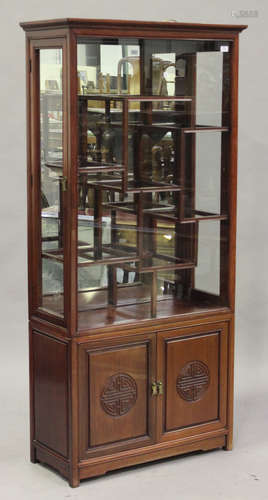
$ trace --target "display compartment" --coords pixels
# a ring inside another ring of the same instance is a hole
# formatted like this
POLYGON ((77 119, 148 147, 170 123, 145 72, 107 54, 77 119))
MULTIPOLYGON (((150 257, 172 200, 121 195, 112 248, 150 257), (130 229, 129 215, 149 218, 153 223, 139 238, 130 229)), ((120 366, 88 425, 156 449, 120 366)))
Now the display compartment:
POLYGON ((168 315, 187 311, 219 307, 228 304, 226 283, 227 275, 229 210, 227 197, 229 136, 228 111, 229 95, 229 42, 222 53, 220 42, 210 42, 207 46, 202 42, 178 41, 92 40, 84 38, 78 41, 78 91, 77 98, 78 120, 78 227, 77 263, 78 283, 78 329, 85 329, 87 322, 95 326, 168 315), (204 78, 210 76, 210 87, 204 86, 204 78), (213 256, 210 262, 205 257, 206 253, 213 256), (129 56, 133 49, 135 56, 129 56), (85 81, 81 86, 82 75, 85 81))
POLYGON ((32 237, 34 241, 32 263, 35 269, 32 279, 33 301, 31 305, 34 312, 50 318, 57 322, 64 323, 64 286, 65 252, 64 248, 65 214, 63 199, 65 186, 63 181, 66 174, 64 164, 66 160, 64 150, 65 137, 64 130, 65 97, 63 80, 65 47, 63 43, 59 41, 51 44, 39 42, 33 46, 32 53, 33 75, 35 75, 34 86, 35 92, 32 105, 33 123, 33 129, 36 135, 36 140, 32 155, 32 170, 31 177, 33 186, 32 199, 32 207, 38 214, 32 221, 33 232, 32 237))

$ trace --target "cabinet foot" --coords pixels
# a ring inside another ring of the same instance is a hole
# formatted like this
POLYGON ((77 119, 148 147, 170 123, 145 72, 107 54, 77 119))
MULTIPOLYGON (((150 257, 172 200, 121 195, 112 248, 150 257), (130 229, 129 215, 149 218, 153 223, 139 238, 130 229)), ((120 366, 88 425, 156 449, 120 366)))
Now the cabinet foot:
POLYGON ((227 437, 226 435, 226 443, 224 447, 224 450, 229 451, 231 451, 233 448, 233 437, 232 435, 228 435, 227 437))
POLYGON ((31 444, 30 453, 30 461, 33 463, 38 463, 39 461, 36 456, 36 448, 32 445, 31 444))
POLYGON ((77 479, 69 479, 69 483, 70 487, 75 488, 79 486, 80 484, 80 479, 76 478, 77 479))
POLYGON ((75 488, 79 486, 80 484, 80 479, 78 471, 73 471, 69 477, 69 483, 70 487, 75 488))

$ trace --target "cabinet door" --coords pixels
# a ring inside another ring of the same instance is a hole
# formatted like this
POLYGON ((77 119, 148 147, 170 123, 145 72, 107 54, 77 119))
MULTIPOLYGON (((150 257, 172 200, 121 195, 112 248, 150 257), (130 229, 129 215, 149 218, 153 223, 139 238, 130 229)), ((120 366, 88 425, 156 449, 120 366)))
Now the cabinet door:
POLYGON ((227 373, 227 339, 228 333, 227 324, 221 324, 209 325, 180 329, 172 332, 159 334, 158 339, 159 344, 158 357, 158 378, 163 384, 163 394, 159 400, 159 417, 158 436, 160 440, 173 439, 184 437, 222 428, 226 425, 227 373))
POLYGON ((155 357, 155 335, 147 335, 129 339, 111 340, 97 344, 90 343, 80 347, 80 421, 81 425, 80 446, 80 458, 141 446, 152 443, 154 439, 154 431, 153 426, 155 398, 151 394, 151 384, 155 379, 154 375, 155 357))

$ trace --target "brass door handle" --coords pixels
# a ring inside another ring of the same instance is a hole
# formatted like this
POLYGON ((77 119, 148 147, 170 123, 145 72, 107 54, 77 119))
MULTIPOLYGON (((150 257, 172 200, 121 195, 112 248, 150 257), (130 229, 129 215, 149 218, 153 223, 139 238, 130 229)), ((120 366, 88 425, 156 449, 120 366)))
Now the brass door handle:
POLYGON ((156 382, 153 382, 151 388, 152 392, 152 396, 157 396, 158 392, 158 387, 156 382))
POLYGON ((161 395, 163 394, 163 385, 162 381, 158 381, 157 384, 157 386, 158 394, 161 395))
POLYGON ((162 381, 157 381, 159 382, 153 382, 151 387, 152 395, 153 396, 162 395, 163 393, 163 385, 162 381))

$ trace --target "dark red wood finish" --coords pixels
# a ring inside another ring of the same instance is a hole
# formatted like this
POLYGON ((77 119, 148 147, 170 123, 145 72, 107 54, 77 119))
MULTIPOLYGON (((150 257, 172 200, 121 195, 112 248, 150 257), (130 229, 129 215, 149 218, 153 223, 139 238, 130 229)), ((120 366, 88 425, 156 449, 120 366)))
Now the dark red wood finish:
POLYGON ((155 398, 151 397, 150 387, 155 378, 156 339, 154 334, 147 334, 142 336, 134 335, 127 337, 114 338, 104 341, 96 341, 81 345, 79 349, 79 355, 80 433, 80 458, 84 459, 118 451, 132 447, 145 446, 154 442, 155 398))
POLYGON ((34 392, 33 397, 34 403, 35 425, 35 441, 58 453, 67 459, 68 456, 68 439, 67 435, 68 425, 68 342, 57 339, 54 339, 35 331, 33 333, 33 364, 34 392))
POLYGON ((176 437, 194 435, 205 432, 208 428, 213 429, 226 428, 227 364, 228 332, 228 323, 219 323, 169 331, 158 335, 158 366, 159 370, 158 378, 163 381, 163 397, 159 401, 161 413, 163 417, 159 440, 170 440, 176 437))
POLYGON ((219 447, 232 448, 232 437, 234 338, 234 326, 237 153, 238 51, 238 35, 246 26, 103 20, 64 19, 21 23, 26 33, 28 207, 29 316, 30 325, 31 459, 49 464, 69 480, 71 486, 78 486, 81 479, 99 475, 111 470, 196 450, 205 450, 219 447), (205 308, 161 304, 157 318, 142 316, 139 320, 139 311, 134 309, 129 311, 133 316, 131 323, 123 320, 116 324, 112 317, 104 318, 102 324, 94 322, 94 315, 90 325, 86 316, 78 331, 77 308, 77 160, 78 153, 77 134, 77 67, 76 40, 78 36, 193 39, 222 39, 232 41, 231 62, 230 113, 231 135, 229 151, 230 178, 226 186, 230 218, 227 286, 229 295, 229 307, 216 305, 205 308), (40 197, 40 132, 38 64, 38 50, 43 47, 61 47, 63 51, 64 173, 67 178, 67 190, 64 194, 64 319, 40 310, 40 197), (127 394, 129 409, 125 414, 114 404, 105 414, 104 405, 115 401, 104 384, 122 372, 130 377, 116 379, 115 386, 127 394), (202 389, 193 389, 192 397, 201 399, 188 402, 177 393, 191 387, 193 377, 200 377, 202 389), (119 415, 108 416, 109 412, 119 411, 119 415))

